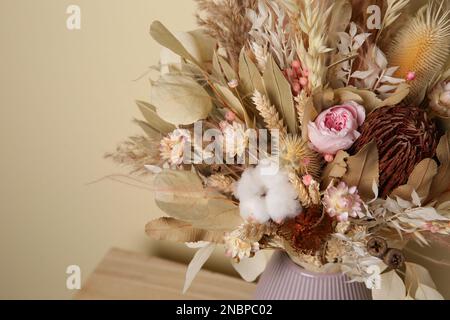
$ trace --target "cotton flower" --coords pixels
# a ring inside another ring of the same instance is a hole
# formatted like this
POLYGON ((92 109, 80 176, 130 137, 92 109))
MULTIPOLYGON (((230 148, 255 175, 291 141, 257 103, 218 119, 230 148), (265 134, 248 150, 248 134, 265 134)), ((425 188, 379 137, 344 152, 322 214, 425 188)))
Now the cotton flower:
POLYGON ((183 162, 186 148, 190 146, 191 140, 191 135, 189 131, 184 129, 176 129, 161 141, 160 150, 161 158, 169 162, 170 165, 181 165, 183 162))
POLYGON ((249 140, 246 131, 245 126, 241 123, 235 121, 231 123, 225 121, 219 124, 223 134, 225 152, 227 156, 232 158, 236 156, 242 157, 245 153, 249 140))
POLYGON ((344 104, 333 107, 325 111, 318 116, 315 122, 310 122, 308 128, 309 138, 316 151, 325 155, 336 155, 338 151, 349 149, 360 136, 358 129, 364 123, 366 116, 364 107, 352 101, 351 101, 344 104))
POLYGON ((338 221, 343 222, 348 221, 349 217, 357 218, 358 216, 362 215, 362 201, 357 191, 356 187, 349 188, 343 181, 337 187, 331 186, 326 190, 324 195, 323 202, 325 208, 327 213, 332 217, 336 217, 338 221))
POLYGON ((235 189, 235 197, 240 200, 240 212, 242 217, 247 221, 254 221, 262 224, 266 223, 270 220, 280 223, 289 218, 294 218, 302 212, 302 208, 297 198, 297 193, 289 181, 288 173, 279 171, 276 173, 269 174, 270 168, 265 164, 260 164, 259 167, 247 169, 243 174, 235 189))

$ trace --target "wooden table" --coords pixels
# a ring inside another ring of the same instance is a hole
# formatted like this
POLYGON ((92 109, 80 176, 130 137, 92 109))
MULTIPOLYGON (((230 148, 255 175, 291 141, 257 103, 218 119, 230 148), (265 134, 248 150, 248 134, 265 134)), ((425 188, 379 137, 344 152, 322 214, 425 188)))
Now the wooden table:
POLYGON ((255 285, 247 283, 241 280, 220 274, 202 270, 198 275, 186 296, 182 294, 186 269, 186 265, 181 264, 154 257, 150 257, 118 249, 112 249, 106 256, 86 282, 83 288, 74 298, 80 300, 179 300, 250 300, 255 289, 255 285))

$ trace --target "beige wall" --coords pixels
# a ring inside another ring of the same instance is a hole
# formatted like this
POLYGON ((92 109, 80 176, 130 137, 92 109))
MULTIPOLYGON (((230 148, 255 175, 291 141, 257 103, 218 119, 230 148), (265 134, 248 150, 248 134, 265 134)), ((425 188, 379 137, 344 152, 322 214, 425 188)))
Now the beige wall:
MULTIPOLYGON (((166 246, 154 246, 144 235, 145 222, 161 214, 154 206, 151 193, 108 181, 88 186, 87 183, 110 174, 125 172, 102 158, 104 153, 111 150, 119 141, 140 131, 130 121, 139 115, 134 104, 135 99, 148 100, 149 87, 147 80, 133 81, 145 72, 149 66, 157 62, 159 49, 148 34, 149 26, 154 19, 159 19, 176 31, 194 28, 194 1, 178 0, 0 0, 0 6, 0 188, 0 298, 68 298, 73 294, 65 289, 65 268, 71 264, 81 265, 85 278, 110 247, 115 246, 148 253, 170 254, 166 246), (78 31, 67 31, 65 10, 69 4, 78 4, 82 11, 82 29, 78 31)), ((191 251, 175 251, 178 259, 187 260, 191 251)))
MULTIPOLYGON (((175 245, 155 244, 146 238, 143 230, 146 222, 161 213, 154 207, 151 193, 108 181, 87 186, 87 183, 113 173, 123 172, 114 165, 102 159, 104 152, 111 150, 119 140, 140 131, 130 122, 138 113, 132 102, 136 99, 148 100, 149 87, 146 80, 133 81, 146 71, 147 67, 157 62, 158 48, 147 34, 151 20, 160 19, 174 30, 186 30, 194 27, 194 3, 189 0, 0 0, 0 200, 0 298, 68 298, 73 294, 65 289, 65 268, 71 264, 81 265, 84 279, 110 247, 115 246, 151 254, 157 254, 187 261, 192 252, 175 245), (79 4, 82 10, 82 31, 67 31, 65 24, 66 17, 65 10, 69 4, 79 4)), ((218 270, 232 272, 222 256, 218 253, 209 267, 218 270)), ((445 269, 441 269, 441 287, 449 287, 445 269)))

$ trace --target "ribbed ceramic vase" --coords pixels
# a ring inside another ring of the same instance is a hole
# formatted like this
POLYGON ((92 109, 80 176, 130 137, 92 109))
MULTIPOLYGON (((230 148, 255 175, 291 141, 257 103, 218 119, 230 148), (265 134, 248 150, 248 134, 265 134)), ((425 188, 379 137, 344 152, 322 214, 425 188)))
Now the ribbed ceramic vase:
POLYGON ((343 274, 317 274, 306 271, 292 261, 286 253, 280 252, 276 252, 269 263, 258 284, 255 296, 255 300, 372 300, 371 291, 366 288, 365 284, 361 283, 350 282, 348 277, 343 274))

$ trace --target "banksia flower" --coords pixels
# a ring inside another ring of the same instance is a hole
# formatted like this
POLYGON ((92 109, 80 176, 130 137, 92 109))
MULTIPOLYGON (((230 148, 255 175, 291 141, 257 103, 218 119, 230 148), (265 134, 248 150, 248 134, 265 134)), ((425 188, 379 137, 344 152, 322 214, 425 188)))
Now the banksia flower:
POLYGON ((207 178, 206 182, 208 187, 215 189, 223 193, 228 193, 230 194, 234 192, 234 188, 235 180, 230 177, 226 176, 222 174, 215 174, 207 178))
POLYGON ((439 115, 445 117, 450 117, 450 81, 448 82, 444 82, 438 83, 429 96, 430 100, 430 105, 431 109, 439 115))
POLYGON ((400 67, 396 72, 395 76, 399 78, 405 78, 409 72, 415 72, 416 76, 415 80, 410 82, 411 88, 410 93, 405 102, 409 104, 420 104, 425 96, 429 84, 432 80, 442 69, 447 61, 450 51, 450 10, 443 9, 444 0, 439 7, 433 2, 420 10, 416 18, 411 21, 403 28, 395 39, 388 54, 390 65, 400 67))
POLYGON ((294 250, 300 253, 305 253, 313 254, 323 249, 327 242, 333 232, 333 222, 329 216, 323 213, 322 208, 318 206, 314 206, 309 208, 302 214, 292 220, 288 221, 280 227, 279 234, 282 238, 286 239, 294 250))
POLYGON ((309 147, 308 143, 296 135, 289 135, 282 138, 280 144, 279 157, 282 164, 292 168, 302 176, 307 175, 311 175, 314 179, 318 180, 321 175, 322 161, 320 155, 309 147))
POLYGON ((371 141, 375 140, 377 144, 379 155, 379 164, 380 174, 379 185, 380 195, 384 197, 388 195, 396 188, 407 183, 408 180, 416 165, 426 158, 432 158, 435 154, 438 141, 438 130, 435 123, 430 119, 425 111, 417 107, 409 107, 397 106, 395 107, 387 107, 378 109, 370 114, 361 129, 361 136, 356 142, 350 152, 355 154, 371 141))
POLYGON ((279 114, 275 107, 276 106, 271 105, 269 99, 258 91, 256 90, 253 95, 253 102, 256 108, 259 112, 261 116, 266 124, 267 129, 272 130, 279 130, 281 135, 286 135, 287 131, 279 114))

